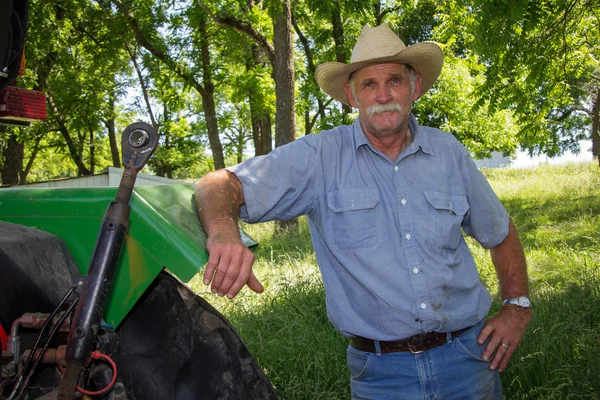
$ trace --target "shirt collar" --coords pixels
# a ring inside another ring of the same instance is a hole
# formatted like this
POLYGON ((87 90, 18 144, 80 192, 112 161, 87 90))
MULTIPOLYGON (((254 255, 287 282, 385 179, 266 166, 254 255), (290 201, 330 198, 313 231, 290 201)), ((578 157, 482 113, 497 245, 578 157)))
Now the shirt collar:
POLYGON ((418 148, 422 148, 421 149, 424 153, 435 156, 434 149, 431 143, 432 135, 426 135, 416 120, 412 112, 409 117, 409 128, 413 136, 412 144, 418 148))
MULTIPOLYGON (((423 130, 417 122, 412 112, 409 117, 409 127, 413 136, 412 144, 419 148, 421 148, 424 153, 431 155, 435 155, 433 148, 430 141, 431 137, 424 134, 423 130)), ((371 144, 367 138, 360 124, 360 118, 357 118, 353 124, 353 131, 355 147, 356 151, 360 147, 364 145, 371 147, 371 144)))

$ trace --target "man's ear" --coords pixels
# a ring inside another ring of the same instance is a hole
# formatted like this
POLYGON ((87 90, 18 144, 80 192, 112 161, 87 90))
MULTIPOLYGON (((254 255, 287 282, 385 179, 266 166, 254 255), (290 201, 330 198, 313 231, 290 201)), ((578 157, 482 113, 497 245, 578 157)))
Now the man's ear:
POLYGON ((417 100, 420 96, 421 85, 422 81, 422 77, 420 73, 416 73, 414 91, 412 96, 412 100, 413 102, 417 100))
POLYGON ((358 108, 358 104, 355 100, 351 90, 350 83, 346 82, 344 86, 344 90, 351 106, 355 108, 358 108))

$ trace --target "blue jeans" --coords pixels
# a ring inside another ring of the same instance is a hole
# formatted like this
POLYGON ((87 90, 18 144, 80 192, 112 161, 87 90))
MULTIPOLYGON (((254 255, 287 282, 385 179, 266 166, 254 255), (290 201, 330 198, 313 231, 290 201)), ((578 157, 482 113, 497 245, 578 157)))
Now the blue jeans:
POLYGON ((465 400, 502 399, 502 390, 499 373, 489 369, 489 361, 485 361, 481 358, 487 342, 480 346, 476 340, 485 323, 481 322, 454 338, 450 338, 445 344, 419 354, 403 352, 380 354, 361 351, 349 346, 347 352, 347 361, 351 376, 352 400, 367 399, 377 400, 418 399, 437 400, 456 399, 465 400))

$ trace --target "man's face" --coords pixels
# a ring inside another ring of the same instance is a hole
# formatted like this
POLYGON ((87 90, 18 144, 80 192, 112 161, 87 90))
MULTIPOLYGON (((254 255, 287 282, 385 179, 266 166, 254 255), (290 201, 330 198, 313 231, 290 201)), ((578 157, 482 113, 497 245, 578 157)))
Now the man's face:
POLYGON ((412 104, 419 97, 421 81, 421 76, 417 74, 412 88, 412 73, 404 64, 387 63, 368 66, 355 72, 350 83, 345 84, 345 91, 352 106, 359 109, 361 124, 366 133, 378 137, 390 136, 405 131, 412 104))

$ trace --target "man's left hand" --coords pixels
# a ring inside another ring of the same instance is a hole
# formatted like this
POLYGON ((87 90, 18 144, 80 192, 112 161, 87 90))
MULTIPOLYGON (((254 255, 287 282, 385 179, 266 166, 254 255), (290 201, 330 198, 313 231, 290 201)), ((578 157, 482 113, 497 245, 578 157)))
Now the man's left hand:
POLYGON ((483 358, 487 360, 495 354, 490 364, 490 369, 494 370, 498 368, 499 373, 504 371, 514 351, 518 346, 523 338, 532 316, 532 310, 512 305, 505 305, 497 314, 487 321, 477 340, 479 344, 483 344, 491 334, 490 340, 483 354, 483 358))

